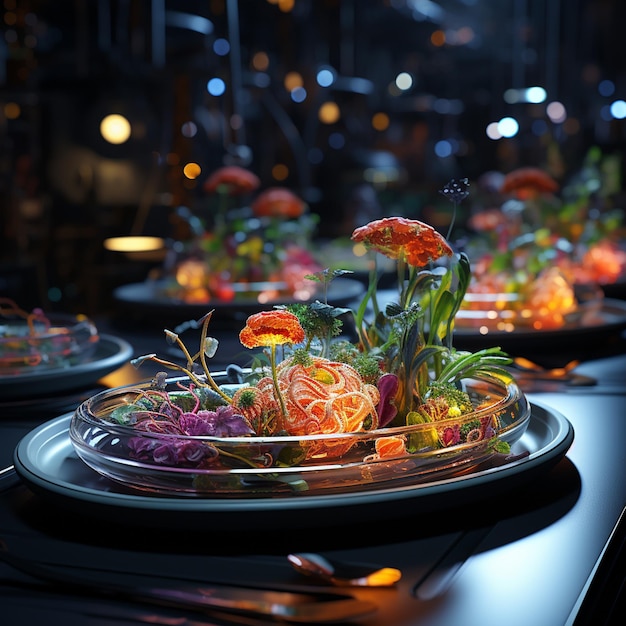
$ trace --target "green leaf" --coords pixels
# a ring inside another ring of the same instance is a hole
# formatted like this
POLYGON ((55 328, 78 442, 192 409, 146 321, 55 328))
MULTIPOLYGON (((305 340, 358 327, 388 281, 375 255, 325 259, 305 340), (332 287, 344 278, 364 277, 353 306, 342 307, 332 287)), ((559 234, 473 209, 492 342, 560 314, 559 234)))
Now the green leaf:
POLYGON ((134 423, 135 419, 131 415, 138 411, 145 411, 145 408, 137 404, 129 404, 127 405, 119 406, 110 413, 108 419, 113 422, 122 425, 127 425, 134 423))
POLYGON ((493 450, 498 453, 507 454, 511 452, 511 447, 509 443, 496 438, 492 446, 493 450))

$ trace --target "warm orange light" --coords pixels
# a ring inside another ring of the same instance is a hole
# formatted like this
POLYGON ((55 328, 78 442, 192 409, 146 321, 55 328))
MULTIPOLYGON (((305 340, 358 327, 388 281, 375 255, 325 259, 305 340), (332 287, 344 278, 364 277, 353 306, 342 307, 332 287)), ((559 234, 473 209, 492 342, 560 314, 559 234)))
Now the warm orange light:
POLYGON ((295 0, 278 0, 278 6, 281 11, 286 13, 292 11, 294 7, 295 3, 295 0))
POLYGON ((267 70, 269 66, 269 58, 266 52, 261 51, 254 54, 252 58, 252 67, 257 71, 263 72, 267 70))
POLYGON ((105 249, 117 252, 143 252, 161 250, 164 246, 164 240, 158 237, 140 236, 127 236, 123 237, 106 238, 103 244, 105 249))
POLYGON ((115 145, 123 144, 130 138, 131 132, 131 126, 129 121, 123 116, 119 114, 110 114, 103 118, 100 124, 100 132, 103 138, 108 142, 115 145))
POLYGON ((441 30, 435 30, 431 35, 431 42, 433 46, 439 47, 443 46, 446 42, 446 38, 445 33, 441 30))
POLYGON ((378 570, 367 576, 366 581, 366 586, 391 586, 400 580, 402 575, 399 569, 385 567, 378 570))
POLYGON ((340 110, 338 106, 335 102, 325 102, 320 108, 318 113, 318 117, 321 122, 325 124, 330 124, 335 123, 339 120, 340 116, 340 110))
POLYGON ((378 131, 382 131, 386 130, 389 126, 390 121, 388 114, 381 112, 377 112, 372 118, 372 127, 378 131))
POLYGON ((4 105, 4 114, 7 119, 17 119, 21 114, 21 107, 15 102, 9 102, 4 105))
POLYGON ((179 285, 189 289, 196 289, 201 288, 206 284, 208 268, 206 266, 202 261, 192 260, 191 259, 180 263, 176 270, 176 280, 179 285))
POLYGON ((286 90, 290 92, 295 89, 303 86, 303 79, 300 73, 293 71, 287 73, 284 79, 284 86, 286 90))
POLYGON ((364 243, 358 243, 354 244, 352 249, 353 253, 356 257, 362 257, 366 255, 368 251, 367 248, 364 243))
POLYGON ((183 168, 183 172, 185 176, 189 179, 193 180, 197 178, 201 173, 201 167, 197 163, 191 162, 186 164, 183 168))
POLYGON ((289 174, 289 168, 284 164, 275 164, 272 168, 272 175, 274 179, 278 181, 282 181, 286 180, 289 174))

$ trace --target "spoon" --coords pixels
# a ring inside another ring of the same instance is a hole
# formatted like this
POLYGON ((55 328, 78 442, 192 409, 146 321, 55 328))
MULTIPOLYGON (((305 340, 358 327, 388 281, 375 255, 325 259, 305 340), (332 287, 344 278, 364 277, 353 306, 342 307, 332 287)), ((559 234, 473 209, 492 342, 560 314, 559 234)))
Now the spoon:
POLYGON ((580 364, 580 361, 576 360, 572 360, 562 367, 551 368, 549 369, 543 367, 524 357, 516 357, 514 360, 514 364, 522 370, 534 372, 553 378, 566 378, 574 368, 580 364))
MULTIPOLYGON (((215 583, 184 584, 164 587, 147 583, 143 585, 125 584, 117 578, 110 581, 94 579, 29 560, 9 552, 6 543, 0 538, 0 562, 35 579, 47 583, 61 592, 92 597, 135 602, 200 612, 206 615, 214 612, 217 616, 234 614, 238 616, 237 624, 248 623, 250 618, 261 618, 268 617, 283 623, 336 624, 373 614, 377 608, 375 604, 346 595, 331 593, 286 591, 215 583)), ((193 623, 185 618, 184 623, 193 623)), ((231 620, 225 618, 221 624, 231 620)))
POLYGON ((400 570, 388 567, 380 567, 364 564, 342 563, 334 561, 315 553, 296 553, 287 555, 288 561, 297 571, 307 576, 313 577, 336 586, 380 587, 393 585, 400 580, 402 574, 400 570))

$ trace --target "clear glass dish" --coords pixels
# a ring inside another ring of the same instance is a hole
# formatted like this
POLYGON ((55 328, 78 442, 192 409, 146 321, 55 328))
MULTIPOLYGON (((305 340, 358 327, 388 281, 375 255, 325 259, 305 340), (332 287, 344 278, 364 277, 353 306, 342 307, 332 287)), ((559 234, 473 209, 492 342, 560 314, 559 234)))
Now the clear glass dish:
MULTIPOLYGON (((222 437, 139 431, 135 427, 111 422, 111 414, 137 402, 144 393, 157 390, 148 383, 104 391, 83 402, 73 414, 70 427, 70 439, 78 456, 96 472, 129 488, 164 495, 219 497, 269 497, 318 495, 346 490, 374 490, 409 482, 432 481, 464 473, 496 452, 496 444, 499 440, 512 444, 520 438, 527 428, 531 413, 530 404, 513 379, 477 378, 463 381, 463 386, 472 399, 475 410, 458 418, 449 418, 435 422, 352 433, 268 437, 244 436, 222 437), (382 444, 404 442, 394 454, 381 456, 382 444), (463 434, 459 443, 442 447, 442 440, 455 441, 445 435, 456 432, 463 434)), ((169 394, 185 394, 178 385, 189 381, 185 377, 167 380, 165 391, 169 394)))
POLYGON ((46 313, 45 315, 34 317, 29 320, 18 316, 4 316, 0 318, 0 376, 20 375, 44 369, 63 368, 85 363, 92 357, 99 340, 98 332, 94 323, 86 316, 61 313, 46 313))

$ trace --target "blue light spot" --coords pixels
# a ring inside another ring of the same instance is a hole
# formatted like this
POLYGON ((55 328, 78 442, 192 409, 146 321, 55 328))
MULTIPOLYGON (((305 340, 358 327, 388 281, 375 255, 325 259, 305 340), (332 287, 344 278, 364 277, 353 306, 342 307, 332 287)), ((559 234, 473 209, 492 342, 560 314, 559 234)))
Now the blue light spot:
POLYGON ((329 69, 322 69, 318 71, 316 79, 318 84, 322 87, 328 87, 334 83, 335 79, 335 74, 329 69))
POLYGON ((436 143, 434 149, 435 153, 438 157, 443 158, 451 156, 452 152, 452 146, 449 141, 445 140, 441 140, 436 143))
POLYGON ((266 88, 269 87, 271 81, 269 75, 265 73, 258 72, 253 75, 252 80, 255 86, 262 88, 266 88))
POLYGON ((340 133, 335 132, 330 135, 328 141, 330 147, 334 149, 342 149, 345 145, 345 137, 340 133))
POLYGON ((213 51, 219 56, 226 56, 230 51, 230 44, 226 39, 220 38, 216 39, 213 45, 213 51))
POLYGON ((498 129, 501 135, 509 138, 515 136, 519 130, 519 125, 516 119, 511 117, 503 117, 498 123, 498 129))
POLYGON ((306 99, 307 95, 306 89, 302 87, 296 87, 291 91, 290 96, 293 101, 298 103, 302 102, 306 99))
POLYGON ((207 83, 207 92, 213 96, 220 96, 224 94, 226 90, 226 84, 222 79, 218 78, 211 78, 207 83))
POLYGON ((610 106, 610 110, 613 117, 617 119, 622 119, 626 118, 626 101, 622 100, 615 100, 610 106))
POLYGON ((609 122, 613 120, 613 116, 612 114, 610 105, 606 105, 600 108, 600 116, 602 120, 609 122))
POLYGON ((602 80, 598 85, 598 91, 600 95, 607 97, 612 95, 615 91, 615 84, 610 80, 602 80))

